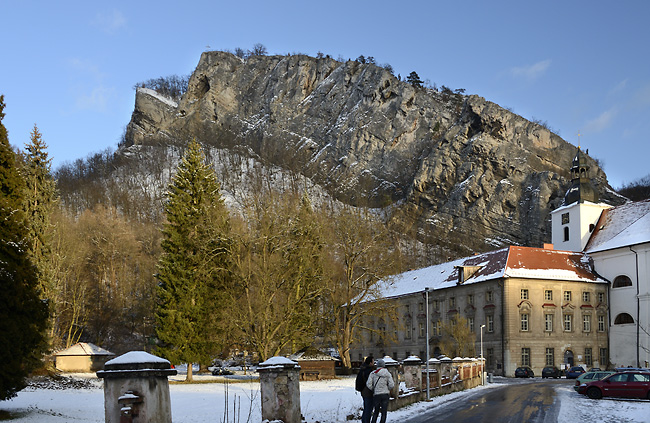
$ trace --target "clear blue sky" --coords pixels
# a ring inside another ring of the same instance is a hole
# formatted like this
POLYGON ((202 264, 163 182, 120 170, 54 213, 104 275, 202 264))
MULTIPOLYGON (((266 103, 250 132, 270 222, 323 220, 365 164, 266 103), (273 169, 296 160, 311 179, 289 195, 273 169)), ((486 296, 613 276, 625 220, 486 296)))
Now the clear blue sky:
POLYGON ((38 126, 56 166, 116 145, 135 105, 133 85, 148 78, 191 73, 205 49, 251 48, 255 43, 263 43, 271 54, 302 53, 314 55, 319 51, 336 57, 374 56, 378 63, 388 63, 404 77, 412 70, 434 83, 480 95, 527 118, 544 120, 569 142, 580 145, 603 162, 611 184, 615 187, 650 174, 650 143, 648 137, 650 111, 650 1, 474 1, 357 1, 353 0, 305 1, 113 1, 109 2, 0 0, 1 39, 0 46, 0 93, 6 96, 5 122, 12 145, 23 147, 35 122, 38 126))

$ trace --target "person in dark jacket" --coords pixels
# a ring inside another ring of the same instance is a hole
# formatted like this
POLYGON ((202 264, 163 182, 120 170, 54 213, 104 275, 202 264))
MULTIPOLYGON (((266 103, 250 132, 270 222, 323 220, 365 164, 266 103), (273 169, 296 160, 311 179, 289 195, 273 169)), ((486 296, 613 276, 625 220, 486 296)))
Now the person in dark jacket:
POLYGON ((374 369, 374 361, 372 356, 368 356, 362 365, 357 376, 356 383, 356 390, 360 392, 363 399, 363 410, 361 422, 364 423, 370 423, 373 409, 373 392, 367 388, 366 384, 370 374, 374 369))

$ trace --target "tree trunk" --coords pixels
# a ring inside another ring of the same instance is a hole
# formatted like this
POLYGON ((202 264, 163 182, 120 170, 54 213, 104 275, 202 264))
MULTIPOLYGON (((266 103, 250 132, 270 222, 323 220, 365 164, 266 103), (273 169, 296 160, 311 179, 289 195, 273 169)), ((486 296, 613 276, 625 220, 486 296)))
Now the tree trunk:
POLYGON ((192 363, 188 363, 187 365, 187 369, 186 382, 192 382, 193 380, 193 365, 192 363))

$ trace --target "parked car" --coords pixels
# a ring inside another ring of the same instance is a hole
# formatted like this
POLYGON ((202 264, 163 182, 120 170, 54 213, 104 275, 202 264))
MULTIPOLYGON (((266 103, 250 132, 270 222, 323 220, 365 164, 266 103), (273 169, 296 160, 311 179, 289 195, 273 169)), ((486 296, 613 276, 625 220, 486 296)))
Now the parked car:
POLYGON ((555 366, 547 366, 543 368, 542 373, 542 378, 560 378, 561 374, 561 373, 560 369, 555 366))
POLYGON ((585 369, 583 367, 579 366, 572 366, 566 373, 566 378, 569 379, 575 379, 579 377, 581 375, 585 373, 585 369))
POLYGON ((579 376, 576 380, 574 387, 575 390, 578 391, 578 389, 581 384, 585 384, 592 381, 601 380, 606 377, 617 372, 612 371, 589 371, 579 376))
POLYGON ((234 373, 233 372, 224 367, 213 367, 211 371, 212 375, 218 376, 219 375, 231 375, 234 373))
POLYGON ((530 377, 534 377, 534 373, 532 369, 530 367, 526 366, 520 366, 522 367, 518 367, 515 371, 515 377, 523 377, 527 378, 530 377))
POLYGON ((631 371, 615 373, 600 380, 579 385, 578 393, 586 395, 590 398, 595 399, 599 399, 603 397, 612 397, 633 398, 650 399, 650 372, 631 371))

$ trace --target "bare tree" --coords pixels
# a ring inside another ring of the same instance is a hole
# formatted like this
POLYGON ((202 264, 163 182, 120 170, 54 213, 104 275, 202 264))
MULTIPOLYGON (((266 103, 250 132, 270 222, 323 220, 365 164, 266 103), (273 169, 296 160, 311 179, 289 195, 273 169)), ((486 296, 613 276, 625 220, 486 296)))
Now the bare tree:
POLYGON ((382 298, 382 290, 389 282, 389 275, 397 273, 399 260, 399 252, 391 234, 382 222, 361 211, 350 209, 344 209, 330 219, 331 227, 327 232, 331 237, 329 243, 330 261, 326 267, 329 271, 327 278, 331 323, 334 328, 335 342, 344 366, 351 367, 350 346, 360 333, 361 329, 374 330, 364 325, 364 319, 369 316, 385 316, 389 310, 389 305, 382 298))

